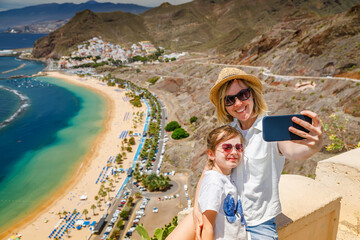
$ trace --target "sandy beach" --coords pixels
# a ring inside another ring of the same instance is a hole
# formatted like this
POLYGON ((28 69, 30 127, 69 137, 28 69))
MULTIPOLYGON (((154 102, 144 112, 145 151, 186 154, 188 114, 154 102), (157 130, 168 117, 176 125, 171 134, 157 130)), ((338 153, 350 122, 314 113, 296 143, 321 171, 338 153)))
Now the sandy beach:
MULTIPOLYGON (((145 104, 140 108, 135 108, 130 104, 125 96, 126 91, 115 87, 109 87, 104 83, 96 79, 90 78, 81 78, 75 75, 69 75, 58 72, 47 72, 47 76, 65 80, 74 84, 88 88, 100 94, 106 98, 107 106, 107 112, 103 130, 96 139, 91 148, 91 150, 84 158, 79 165, 75 167, 70 179, 63 179, 64 183, 61 189, 30 215, 7 230, 6 232, 0 233, 0 239, 7 239, 16 234, 21 234, 22 239, 48 239, 50 234, 60 222, 59 212, 63 213, 65 211, 72 213, 75 209, 81 215, 86 208, 88 212, 87 217, 89 221, 98 221, 106 209, 105 202, 109 200, 107 195, 105 201, 101 201, 101 207, 98 207, 98 202, 94 199, 100 188, 100 182, 96 183, 102 172, 105 175, 104 167, 113 165, 119 167, 116 163, 109 164, 108 160, 113 159, 121 152, 121 148, 124 134, 127 130, 136 133, 142 133, 145 124, 145 120, 135 126, 133 120, 137 112, 147 112, 147 108, 145 104), (97 207, 94 211, 90 208, 94 203, 97 207), (87 200, 81 200, 80 197, 86 195, 87 200)), ((130 168, 133 164, 134 156, 138 147, 140 138, 136 137, 136 145, 132 146, 132 152, 126 152, 126 157, 123 163, 123 169, 130 168)), ((121 173, 117 178, 113 177, 110 173, 109 178, 114 179, 110 199, 114 198, 126 177, 126 173, 121 173)), ((69 233, 72 239, 87 239, 91 233, 87 227, 80 230, 70 228, 69 233)), ((109 181, 106 181, 105 187, 109 187, 109 181)), ((82 219, 85 219, 84 214, 82 219)), ((127 137, 129 140, 129 133, 127 137)))

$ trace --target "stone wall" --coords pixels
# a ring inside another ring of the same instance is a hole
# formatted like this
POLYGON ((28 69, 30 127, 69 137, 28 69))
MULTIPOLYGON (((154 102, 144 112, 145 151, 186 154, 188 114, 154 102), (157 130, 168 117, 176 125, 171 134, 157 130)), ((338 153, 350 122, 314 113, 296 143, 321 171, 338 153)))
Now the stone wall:
POLYGON ((347 239, 345 240, 355 239, 360 240, 360 149, 355 149, 347 152, 319 162, 316 171, 316 181, 323 184, 342 196, 339 226, 339 235, 338 239, 347 239))

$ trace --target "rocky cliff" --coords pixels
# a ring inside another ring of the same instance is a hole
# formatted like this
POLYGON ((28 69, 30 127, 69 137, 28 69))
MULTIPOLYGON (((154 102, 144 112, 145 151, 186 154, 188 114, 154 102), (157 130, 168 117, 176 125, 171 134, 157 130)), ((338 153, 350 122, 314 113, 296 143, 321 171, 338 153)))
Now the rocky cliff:
POLYGON ((356 74, 360 66, 360 5, 356 5, 346 12, 332 16, 327 17, 299 16, 287 19, 283 22, 277 24, 267 32, 253 39, 247 44, 233 53, 226 62, 230 63, 269 66, 274 73, 281 74, 323 76, 333 75, 346 76, 341 74, 353 71, 352 77, 358 77, 360 80, 360 74, 356 74))

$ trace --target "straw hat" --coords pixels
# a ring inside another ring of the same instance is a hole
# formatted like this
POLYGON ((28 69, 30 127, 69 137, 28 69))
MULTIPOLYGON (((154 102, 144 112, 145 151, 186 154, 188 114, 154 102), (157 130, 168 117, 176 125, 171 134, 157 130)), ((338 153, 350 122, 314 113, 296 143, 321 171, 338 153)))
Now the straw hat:
POLYGON ((242 79, 252 83, 256 85, 261 91, 263 90, 261 81, 256 77, 252 75, 250 75, 243 71, 239 69, 235 68, 223 68, 220 73, 216 82, 210 91, 209 97, 213 104, 216 105, 217 100, 219 96, 219 90, 222 85, 229 81, 236 79, 242 79))

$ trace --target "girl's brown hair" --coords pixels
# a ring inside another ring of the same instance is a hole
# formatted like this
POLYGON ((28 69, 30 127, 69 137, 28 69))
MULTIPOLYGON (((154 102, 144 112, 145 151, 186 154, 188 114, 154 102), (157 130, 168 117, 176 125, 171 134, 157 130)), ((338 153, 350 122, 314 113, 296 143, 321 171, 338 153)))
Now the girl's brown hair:
MULTIPOLYGON (((222 142, 226 141, 235 137, 240 137, 240 140, 242 144, 244 143, 244 139, 241 133, 235 128, 231 126, 227 125, 223 125, 223 126, 213 129, 208 135, 206 140, 207 144, 207 150, 212 150, 210 151, 215 152, 215 150, 218 144, 222 142)), ((209 168, 211 169, 214 165, 213 161, 209 159, 208 159, 207 163, 209 168)))

